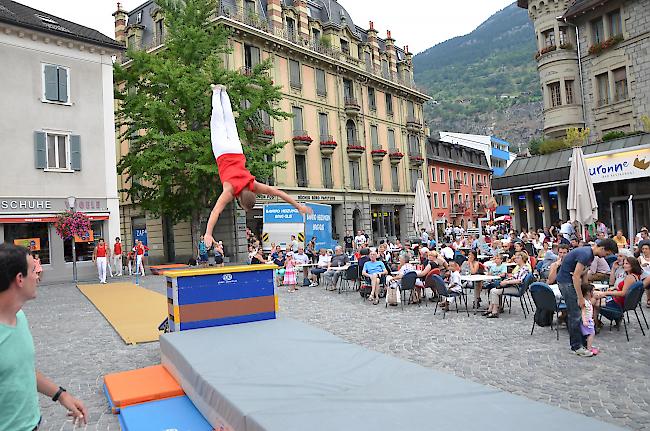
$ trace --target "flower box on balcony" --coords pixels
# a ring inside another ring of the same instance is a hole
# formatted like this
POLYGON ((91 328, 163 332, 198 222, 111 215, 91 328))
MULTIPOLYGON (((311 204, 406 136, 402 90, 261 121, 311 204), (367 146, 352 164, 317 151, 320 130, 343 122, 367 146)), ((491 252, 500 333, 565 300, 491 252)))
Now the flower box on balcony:
POLYGON ((326 140, 328 141, 321 141, 320 144, 321 153, 324 155, 331 155, 335 150, 337 146, 338 145, 336 141, 330 140, 326 140))
POLYGON ((378 162, 380 162, 386 156, 387 152, 385 149, 374 149, 371 151, 371 155, 373 159, 373 161, 378 162))
POLYGON ((270 129, 265 129, 259 136, 260 139, 264 141, 269 142, 272 140, 275 135, 274 130, 270 129))
POLYGON ((354 158, 360 158, 363 153, 364 153, 366 148, 364 146, 354 145, 348 145, 347 148, 347 152, 349 157, 354 158))
POLYGON ((590 55, 597 55, 604 51, 605 51, 615 46, 624 40, 623 34, 619 34, 611 37, 608 39, 600 43, 597 43, 591 46, 588 51, 590 55))
POLYGON ((540 50, 536 53, 535 58, 536 60, 540 58, 543 55, 553 51, 557 50, 557 46, 555 45, 552 45, 545 47, 540 50))
POLYGON ((418 165, 416 164, 421 164, 424 162, 424 158, 422 156, 416 155, 412 155, 408 157, 411 163, 411 164, 418 165))
POLYGON ((302 135, 298 136, 294 136, 292 139, 293 144, 296 151, 303 152, 307 150, 312 142, 312 138, 306 135, 302 135))

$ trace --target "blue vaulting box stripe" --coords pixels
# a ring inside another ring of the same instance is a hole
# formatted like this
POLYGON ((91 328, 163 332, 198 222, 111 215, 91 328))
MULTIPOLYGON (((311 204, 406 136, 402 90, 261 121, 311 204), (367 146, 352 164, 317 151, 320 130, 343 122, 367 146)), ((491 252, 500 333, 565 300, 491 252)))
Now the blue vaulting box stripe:
POLYGON ((267 313, 261 313, 231 317, 190 322, 181 322, 179 325, 181 330, 197 329, 216 326, 220 326, 244 323, 266 320, 276 319, 276 312, 269 312, 267 313))
POLYGON ((191 402, 187 396, 177 397, 130 406, 121 409, 119 417, 120 424, 123 431, 164 431, 168 430, 199 431, 213 431, 212 427, 191 402))
POLYGON ((182 305, 229 300, 274 295, 273 270, 240 272, 184 277, 178 277, 178 305, 182 305))

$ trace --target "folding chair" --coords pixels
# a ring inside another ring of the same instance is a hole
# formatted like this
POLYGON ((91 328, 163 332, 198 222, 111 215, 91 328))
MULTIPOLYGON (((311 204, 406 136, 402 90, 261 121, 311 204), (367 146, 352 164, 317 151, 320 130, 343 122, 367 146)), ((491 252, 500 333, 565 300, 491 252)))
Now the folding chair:
POLYGON ((628 288, 628 290, 625 296, 624 305, 622 310, 605 307, 602 307, 599 314, 604 317, 610 320, 610 330, 611 332, 612 322, 622 320, 625 330, 627 341, 630 341, 627 328, 626 317, 629 322, 629 311, 634 311, 642 333, 645 337, 645 333, 636 309, 640 302, 644 291, 643 282, 639 281, 628 288))
MULTIPOLYGON (((446 299, 453 297, 458 299, 454 301, 456 304, 456 311, 458 314, 458 301, 465 299, 465 304, 466 312, 469 318, 469 312, 467 304, 467 299, 463 292, 457 292, 449 291, 444 281, 441 277, 437 275, 433 275, 432 278, 435 286, 435 290, 439 297, 443 297, 446 299)), ((438 304, 437 302, 434 311, 434 316, 437 312, 438 304)), ((446 309, 443 309, 443 320, 446 315, 446 309)))
POLYGON ((415 285, 417 277, 417 272, 408 272, 402 277, 401 282, 400 289, 402 309, 403 309, 404 302, 406 299, 406 292, 408 291, 410 295, 415 288, 415 285))
MULTIPOLYGON (((517 293, 503 293, 504 301, 507 301, 507 298, 510 298, 509 303, 509 314, 510 314, 512 306, 511 302, 513 297, 519 298, 521 307, 525 318, 527 318, 527 313, 531 313, 528 307, 528 303, 526 297, 526 293, 534 278, 532 274, 528 274, 525 278, 523 282, 519 284, 517 293)), ((532 303, 531 308, 532 310, 532 303)))
POLYGON ((341 276, 341 280, 339 281, 338 292, 339 294, 344 290, 348 292, 351 284, 354 290, 358 290, 359 278, 359 269, 358 265, 354 264, 348 267, 341 276), (345 289, 342 287, 345 286, 345 289))
MULTIPOLYGON (((556 331, 556 339, 559 340, 559 314, 562 308, 556 299, 554 292, 546 283, 540 282, 535 282, 530 285, 530 292, 536 308, 539 311, 549 311, 554 313, 557 320, 555 325, 556 331)), ((531 337, 533 334, 534 328, 536 324, 534 317, 533 319, 533 325, 531 331, 531 337)), ((553 330, 553 323, 551 320, 551 330, 553 330)))

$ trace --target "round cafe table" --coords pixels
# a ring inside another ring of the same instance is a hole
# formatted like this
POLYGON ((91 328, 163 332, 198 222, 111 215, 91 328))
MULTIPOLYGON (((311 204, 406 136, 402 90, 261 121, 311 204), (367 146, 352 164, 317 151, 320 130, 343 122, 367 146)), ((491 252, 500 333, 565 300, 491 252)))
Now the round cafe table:
MULTIPOLYGON (((477 282, 482 282, 499 280, 502 278, 498 276, 493 276, 482 274, 474 274, 470 275, 461 275, 460 279, 463 281, 472 282, 472 287, 474 290, 474 284, 477 282)), ((478 310, 478 307, 476 307, 474 313, 475 315, 478 310)))

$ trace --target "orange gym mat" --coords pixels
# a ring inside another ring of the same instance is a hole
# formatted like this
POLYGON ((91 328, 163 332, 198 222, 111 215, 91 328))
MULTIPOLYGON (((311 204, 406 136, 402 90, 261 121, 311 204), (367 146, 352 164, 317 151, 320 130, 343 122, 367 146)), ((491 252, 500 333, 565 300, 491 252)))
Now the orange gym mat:
POLYGON ((117 413, 120 408, 141 403, 184 395, 184 392, 177 382, 161 364, 144 368, 109 374, 104 377, 104 385, 107 397, 112 407, 113 413, 117 413))
POLYGON ((135 285, 131 283, 123 282, 119 283, 78 285, 79 290, 88 298, 113 327, 126 344, 158 341, 160 333, 158 327, 168 315, 167 298, 161 294, 135 285))
POLYGON ((171 270, 177 270, 188 269, 191 267, 190 266, 182 264, 168 264, 164 265, 155 265, 149 266, 149 268, 152 274, 157 275, 161 275, 164 271, 171 270))

